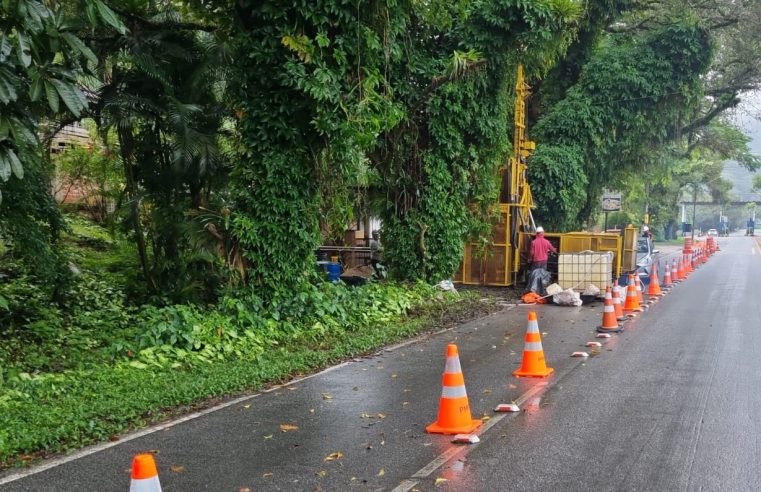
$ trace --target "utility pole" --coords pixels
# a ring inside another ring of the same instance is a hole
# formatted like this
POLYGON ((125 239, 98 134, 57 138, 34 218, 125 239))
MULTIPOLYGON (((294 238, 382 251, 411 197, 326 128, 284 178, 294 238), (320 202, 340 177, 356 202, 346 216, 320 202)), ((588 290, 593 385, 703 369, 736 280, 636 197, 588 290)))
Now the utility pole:
POLYGON ((698 187, 697 183, 693 183, 693 205, 692 216, 691 239, 695 240, 694 239, 695 230, 696 222, 695 223, 696 216, 696 207, 697 191, 698 187))

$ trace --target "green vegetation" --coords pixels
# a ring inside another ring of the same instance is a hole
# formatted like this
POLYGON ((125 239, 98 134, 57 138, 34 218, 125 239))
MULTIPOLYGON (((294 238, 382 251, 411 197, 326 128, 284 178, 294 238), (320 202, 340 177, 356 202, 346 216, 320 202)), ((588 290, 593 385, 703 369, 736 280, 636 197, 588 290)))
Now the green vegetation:
POLYGON ((642 2, 623 0, 429 0, 421 3, 392 0, 183 0, 159 2, 144 0, 4 0, 0 12, 0 393, 0 460, 12 460, 15 453, 42 454, 105 438, 206 398, 241 391, 360 352, 425 327, 427 316, 463 308, 470 301, 445 305, 428 285, 450 277, 461 261, 464 240, 489 242, 505 163, 511 152, 515 72, 523 64, 534 94, 528 102, 528 135, 539 143, 528 168, 540 222, 561 230, 594 223, 599 194, 606 188, 626 191, 624 211, 614 220, 636 223, 646 210, 654 227, 674 225, 681 193, 725 203, 732 193, 720 176, 725 158, 755 170, 761 162, 747 150, 748 139, 721 117, 761 80, 759 3, 721 0, 642 2), (342 239, 351 222, 381 217, 382 241, 391 280, 354 289, 327 284, 315 272, 315 247, 342 239), (90 142, 51 156, 50 140, 64 125, 80 121, 90 130, 90 142), (50 190, 65 202, 70 190, 86 196, 78 203, 57 203, 50 190))
MULTIPOLYGON (((112 273, 96 273, 83 266, 73 283, 70 297, 61 305, 49 302, 44 288, 14 267, 2 269, 9 277, 0 287, 4 303, 0 308, 0 323, 6 328, 0 351, 0 462, 12 463, 15 456, 60 451, 103 439, 161 418, 180 405, 193 405, 212 397, 222 397, 288 378, 291 374, 308 372, 353 355, 360 354, 394 340, 434 327, 441 316, 465 312, 477 303, 482 311, 491 308, 466 295, 456 301, 426 285, 373 284, 351 289, 339 284, 322 283, 304 288, 293 295, 274 298, 266 306, 258 296, 238 292, 223 297, 217 306, 204 308, 188 304, 163 307, 125 305, 126 295, 115 285, 112 273)), ((86 247, 78 246, 79 254, 91 255, 107 241, 101 234, 82 234, 93 229, 77 223, 69 240, 87 238, 86 247)), ((97 257, 96 263, 114 268, 121 264, 118 254, 111 258, 97 257)))

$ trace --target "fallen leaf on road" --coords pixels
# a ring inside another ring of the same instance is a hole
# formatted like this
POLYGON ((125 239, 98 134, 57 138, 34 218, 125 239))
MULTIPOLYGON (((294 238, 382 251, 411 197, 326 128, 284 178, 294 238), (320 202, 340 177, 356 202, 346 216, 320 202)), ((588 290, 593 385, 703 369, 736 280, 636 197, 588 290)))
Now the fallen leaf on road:
MULTIPOLYGON (((156 454, 156 455, 160 453, 160 451, 158 450, 152 449, 154 450, 149 450, 148 453, 155 454, 156 454)), ((23 457, 22 458, 23 460, 23 457)))
POLYGON ((269 434, 271 435, 265 435, 264 438, 265 440, 273 438, 273 434, 269 434))
POLYGON ((386 417, 386 415, 382 413, 378 413, 377 416, 377 418, 381 419, 385 419, 386 417))
POLYGON ((439 486, 443 484, 448 481, 448 479, 439 477, 440 478, 436 478, 435 483, 436 486, 439 486))
POLYGON ((249 488, 243 488, 239 489, 239 492, 251 492, 251 489, 249 488))
POLYGON ((309 410, 310 412, 311 413, 315 413, 315 408, 314 410, 313 408, 309 410))
POLYGON ((299 428, 298 426, 290 424, 280 424, 280 430, 283 432, 298 430, 299 428))
POLYGON ((412 390, 408 389, 406 389, 402 390, 406 393, 406 392, 410 392, 412 390))
POLYGON ((410 402, 406 401, 404 401, 403 404, 403 406, 405 406, 409 405, 410 402))
POLYGON ((325 400, 330 400, 334 397, 329 393, 322 393, 322 399, 325 400))
POLYGON ((171 471, 176 473, 180 473, 185 471, 185 467, 183 466, 176 465, 172 465, 170 468, 171 471))
POLYGON ((392 373, 391 378, 397 378, 397 374, 393 374, 392 373))
POLYGON ((351 389, 354 391, 359 391, 359 387, 356 386, 351 389))
POLYGON ((385 470, 382 468, 381 468, 376 476, 381 477, 385 475, 385 470))
POLYGON ((482 422, 483 421, 487 421, 491 419, 491 417, 487 415, 485 415, 481 417, 482 422))
POLYGON ((246 404, 248 405, 244 405, 243 408, 247 409, 251 407, 251 404, 246 404))
POLYGON ((294 391, 298 389, 298 387, 289 386, 287 389, 290 391, 294 391))
POLYGON ((511 389, 515 389, 518 387, 514 384, 508 384, 508 388, 511 389))
POLYGON ((263 474, 262 477, 265 478, 273 476, 273 473, 271 472, 267 472, 263 474))
POLYGON ((320 471, 315 474, 320 477, 325 477, 327 474, 327 472, 325 471, 320 471))
POLYGON ((486 389, 482 392, 485 394, 491 394, 492 392, 492 390, 490 389, 486 389))
POLYGON ((343 453, 341 452, 335 452, 328 455, 328 456, 324 458, 324 461, 327 462, 341 459, 343 457, 343 453))

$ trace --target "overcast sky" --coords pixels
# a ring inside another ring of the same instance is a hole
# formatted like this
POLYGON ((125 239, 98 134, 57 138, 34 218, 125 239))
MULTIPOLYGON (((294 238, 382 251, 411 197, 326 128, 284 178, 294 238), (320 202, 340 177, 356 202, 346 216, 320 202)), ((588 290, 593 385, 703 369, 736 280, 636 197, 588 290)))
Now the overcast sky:
MULTIPOLYGON (((730 120, 752 139, 749 145, 753 153, 761 155, 761 93, 757 92, 752 92, 741 95, 741 103, 730 116, 730 120)), ((754 199, 756 200, 761 199, 761 195, 757 194, 751 194, 750 191, 754 174, 742 168, 735 161, 728 161, 725 165, 725 170, 730 171, 735 185, 731 192, 745 200, 754 199)))

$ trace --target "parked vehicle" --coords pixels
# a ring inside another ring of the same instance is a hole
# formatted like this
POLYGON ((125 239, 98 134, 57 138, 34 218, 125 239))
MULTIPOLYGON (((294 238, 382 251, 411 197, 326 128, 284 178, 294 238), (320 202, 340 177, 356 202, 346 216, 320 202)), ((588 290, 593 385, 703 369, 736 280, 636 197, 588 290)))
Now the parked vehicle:
POLYGON ((718 232, 717 230, 712 228, 707 231, 707 235, 710 237, 718 237, 718 232))

